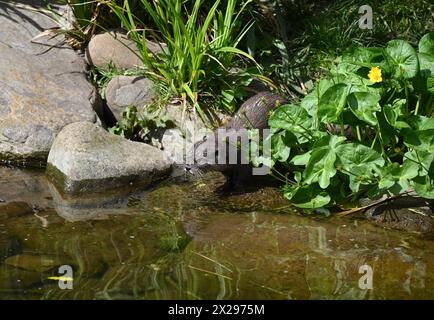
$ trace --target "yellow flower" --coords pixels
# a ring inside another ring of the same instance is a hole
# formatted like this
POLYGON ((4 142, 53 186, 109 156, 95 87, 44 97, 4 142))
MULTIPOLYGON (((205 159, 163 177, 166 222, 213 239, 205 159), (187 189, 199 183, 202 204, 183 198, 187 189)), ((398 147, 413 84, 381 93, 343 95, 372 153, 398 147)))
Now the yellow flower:
POLYGON ((372 67, 368 75, 370 81, 375 83, 382 82, 382 73, 380 68, 378 67, 372 67))

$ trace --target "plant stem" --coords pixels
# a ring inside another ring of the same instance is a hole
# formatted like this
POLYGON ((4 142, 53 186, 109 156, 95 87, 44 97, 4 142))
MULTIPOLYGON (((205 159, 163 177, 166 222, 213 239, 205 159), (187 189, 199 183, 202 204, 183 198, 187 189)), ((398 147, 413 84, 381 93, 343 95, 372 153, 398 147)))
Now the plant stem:
POLYGON ((418 100, 416 106, 414 113, 414 115, 417 115, 419 110, 420 102, 422 98, 422 94, 419 94, 418 100))
POLYGON ((357 124, 356 129, 357 137, 359 142, 361 142, 362 138, 361 140, 361 135, 360 128, 357 124))
POLYGON ((409 94, 408 89, 407 82, 404 82, 405 86, 405 90, 406 102, 406 112, 408 116, 409 113, 409 94))
POLYGON ((378 131, 376 131, 376 135, 375 136, 372 144, 371 145, 371 149, 373 149, 377 140, 378 136, 378 131))

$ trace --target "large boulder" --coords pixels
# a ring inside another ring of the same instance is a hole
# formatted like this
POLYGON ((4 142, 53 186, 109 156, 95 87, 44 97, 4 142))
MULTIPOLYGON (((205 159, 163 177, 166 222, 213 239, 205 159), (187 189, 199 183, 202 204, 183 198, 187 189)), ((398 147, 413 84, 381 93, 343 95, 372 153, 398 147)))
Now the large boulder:
MULTIPOLYGON (((0 12, 8 12, 0 15, 0 23, 2 30, 0 36, 0 161, 23 162, 27 164, 44 165, 52 143, 57 133, 66 125, 74 122, 85 121, 93 123, 97 121, 93 108, 98 108, 98 101, 95 89, 86 79, 86 64, 83 58, 71 48, 63 44, 63 37, 38 37, 45 29, 56 26, 53 20, 36 10, 43 8, 30 9, 13 3, 0 2, 0 12)), ((35 5, 42 5, 42 1, 30 1, 35 5)))
MULTIPOLYGON (((89 64, 103 69, 107 68, 110 63, 115 67, 119 69, 129 69, 137 67, 142 67, 143 63, 140 57, 140 53, 134 41, 128 38, 124 33, 116 31, 111 31, 95 35, 90 41, 86 50, 86 58, 89 64)), ((161 52, 163 45, 147 40, 147 47, 150 52, 157 54, 161 52)))
POLYGON ((99 192, 119 188, 142 186, 146 186, 170 174, 170 163, 166 155, 158 149, 143 143, 133 142, 107 132, 98 126, 87 122, 81 122, 69 125, 62 130, 55 140, 48 157, 47 175, 63 193, 76 194, 87 192, 99 192))
POLYGON ((140 108, 149 103, 156 97, 156 92, 154 82, 144 77, 136 76, 120 76, 117 76, 111 79, 106 88, 105 93, 105 97, 107 101, 107 105, 115 118, 118 122, 122 118, 122 114, 127 106, 135 106, 140 108))

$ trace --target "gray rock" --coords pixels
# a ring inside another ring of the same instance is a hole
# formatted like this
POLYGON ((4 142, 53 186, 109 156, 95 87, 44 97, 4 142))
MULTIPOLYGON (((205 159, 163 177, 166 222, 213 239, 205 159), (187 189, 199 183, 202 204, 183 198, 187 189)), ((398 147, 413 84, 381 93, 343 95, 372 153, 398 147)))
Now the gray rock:
POLYGON ((207 129, 205 124, 202 120, 196 113, 189 110, 185 109, 183 105, 181 104, 170 103, 164 108, 163 112, 168 118, 172 119, 177 128, 179 128, 183 134, 187 139, 187 143, 194 143, 203 139, 206 135, 206 131, 207 129))
POLYGON ((182 104, 174 103, 170 103, 160 110, 160 115, 172 121, 176 129, 166 129, 158 130, 152 134, 150 143, 155 147, 161 149, 169 158, 172 164, 183 164, 185 161, 185 156, 193 147, 195 143, 204 139, 212 130, 208 129, 198 115, 190 110, 184 108, 182 104))
MULTIPOLYGON (((143 66, 139 51, 135 43, 124 34, 116 31, 111 31, 96 35, 92 38, 86 50, 86 59, 89 64, 101 68, 106 68, 110 62, 118 69, 128 69, 143 66)), ((149 51, 155 54, 162 52, 160 45, 151 41, 147 41, 147 47, 149 51)))
MULTIPOLYGON (((75 51, 63 44, 64 37, 37 37, 47 28, 54 27, 55 23, 48 17, 40 12, 24 8, 22 4, 0 2, 0 24, 2 28, 0 35, 0 107, 0 160, 16 162, 22 162, 32 165, 44 164, 53 141, 56 135, 65 125, 80 121, 96 122, 96 116, 93 109, 98 107, 96 91, 86 78, 86 62, 75 51)), ((42 10, 42 1, 31 1, 32 4, 41 5, 37 10, 42 10)))
POLYGON ((162 138, 161 143, 162 149, 169 158, 172 163, 176 164, 180 164, 184 163, 184 150, 186 150, 186 140, 183 136, 181 131, 177 129, 170 129, 165 131, 162 138))
POLYGON ((156 96, 154 84, 152 81, 144 77, 132 76, 115 76, 108 84, 105 93, 105 97, 107 101, 107 104, 114 116, 118 121, 122 118, 122 114, 127 106, 136 106, 137 108, 141 108, 152 101, 156 96))
POLYGON ((86 122, 70 124, 61 131, 54 142, 48 157, 47 173, 58 189, 65 193, 76 194, 87 192, 99 192, 129 186, 146 186, 170 174, 170 162, 163 152, 151 146, 141 143, 129 141, 121 137, 109 133, 96 125, 86 122))

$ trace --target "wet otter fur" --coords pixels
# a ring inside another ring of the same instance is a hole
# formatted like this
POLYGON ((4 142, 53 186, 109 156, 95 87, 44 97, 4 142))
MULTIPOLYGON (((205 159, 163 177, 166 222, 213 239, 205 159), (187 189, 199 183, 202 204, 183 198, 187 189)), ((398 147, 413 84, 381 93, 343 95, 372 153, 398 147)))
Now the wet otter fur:
MULTIPOLYGON (((216 134, 210 138, 209 137, 195 144, 193 148, 190 152, 194 152, 194 164, 185 166, 185 171, 195 176, 201 175, 202 173, 210 171, 219 171, 225 174, 227 178, 227 183, 222 187, 220 191, 226 191, 234 189, 236 187, 242 187, 254 184, 259 185, 267 184, 270 180, 269 176, 252 176, 252 166, 249 164, 243 164, 241 160, 242 152, 237 151, 237 164, 229 164, 229 155, 227 151, 225 164, 219 164, 218 158, 219 142, 223 140, 216 134), (208 150, 215 150, 213 155, 207 155, 208 150), (215 160, 210 163, 211 158, 215 160)), ((268 120, 271 112, 281 105, 288 103, 286 99, 276 93, 268 92, 260 92, 245 101, 237 112, 227 125, 220 129, 225 129, 225 136, 228 138, 224 142, 228 151, 229 147, 229 139, 236 139, 238 135, 237 130, 244 129, 258 129, 260 130, 268 128, 268 120)))

